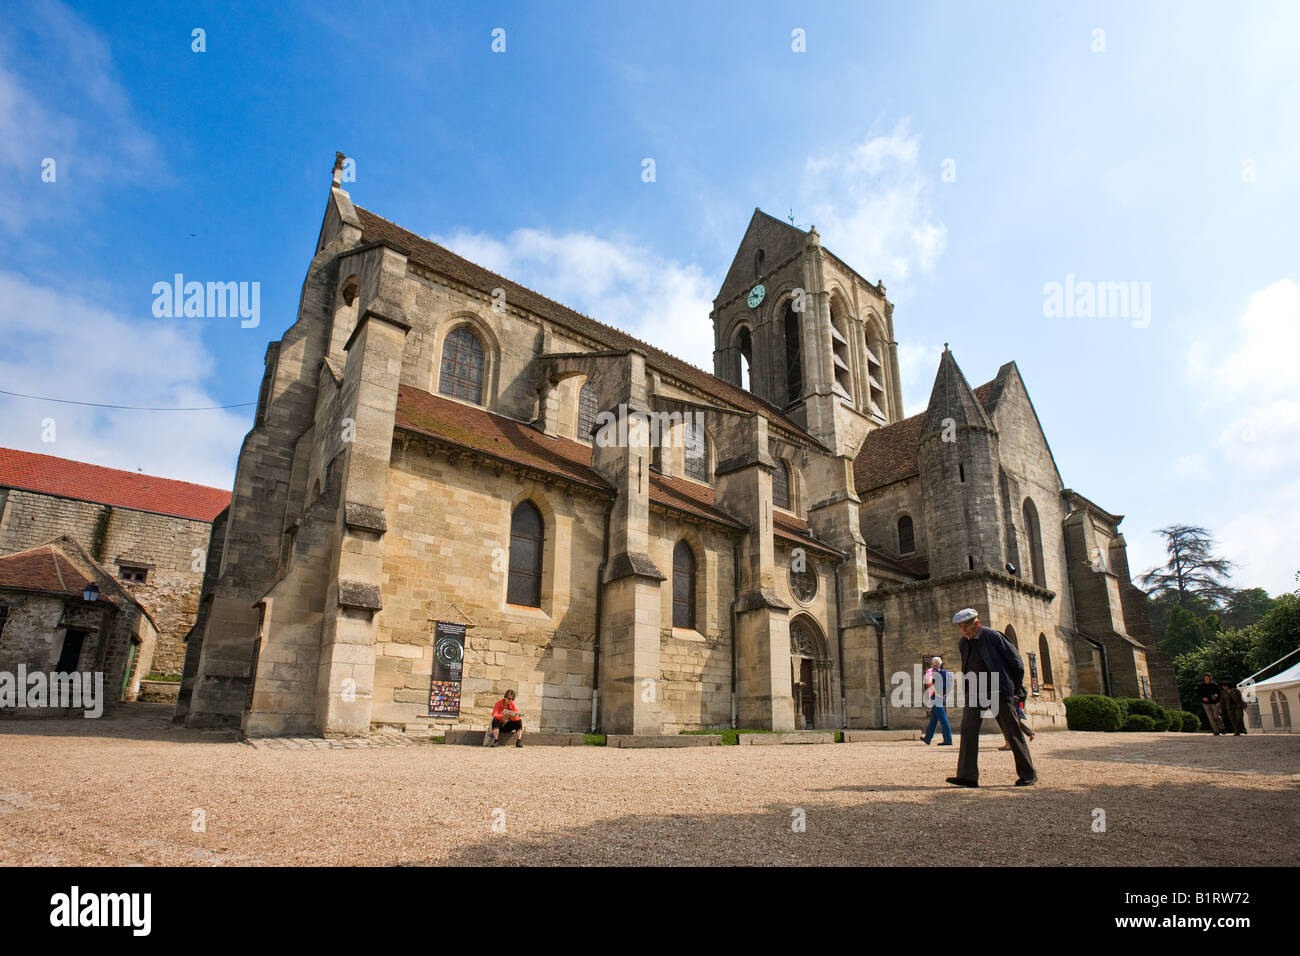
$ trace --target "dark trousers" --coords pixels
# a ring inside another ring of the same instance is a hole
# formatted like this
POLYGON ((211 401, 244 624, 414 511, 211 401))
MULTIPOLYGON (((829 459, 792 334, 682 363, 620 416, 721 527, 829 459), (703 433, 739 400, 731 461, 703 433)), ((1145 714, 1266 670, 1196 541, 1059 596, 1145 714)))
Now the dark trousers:
POLYGON ((941 728, 945 744, 952 744, 952 735, 945 708, 939 705, 931 707, 931 714, 928 726, 922 737, 926 742, 932 739, 937 727, 941 728))
MULTIPOLYGON (((1019 779, 1033 780, 1037 777, 1030 755, 1027 741, 1015 714, 1014 703, 1009 697, 1002 697, 995 719, 1006 739, 1010 743, 1019 779)), ((977 706, 965 706, 963 710, 960 732, 960 749, 957 777, 978 782, 978 752, 981 722, 981 708, 977 706)))

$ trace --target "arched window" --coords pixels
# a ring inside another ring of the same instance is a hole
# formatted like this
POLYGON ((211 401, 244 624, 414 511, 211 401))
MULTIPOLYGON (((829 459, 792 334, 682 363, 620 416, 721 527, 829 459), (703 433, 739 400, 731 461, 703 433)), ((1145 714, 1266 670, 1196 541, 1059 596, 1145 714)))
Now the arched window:
POLYGON ((1035 506, 1030 498, 1026 498, 1023 505, 1024 528, 1030 552, 1030 559, 1033 583, 1040 586, 1045 586, 1045 578, 1042 545, 1038 514, 1035 506))
POLYGON ((853 400, 853 383, 850 365, 850 353, 848 335, 851 334, 849 324, 845 318, 842 309, 837 305, 833 305, 831 311, 831 322, 830 329, 832 340, 832 352, 834 383, 835 390, 844 401, 851 404, 853 400))
POLYGON ((1019 650, 1019 646, 1017 636, 1013 626, 1009 625, 1005 629, 1003 633, 1016 649, 1019 650))
POLYGON ((907 515, 898 518, 898 530, 899 552, 902 556, 915 552, 915 540, 913 519, 907 515))
POLYGON ((761 248, 756 251, 754 259, 754 269, 755 277, 760 277, 763 273, 765 262, 765 251, 761 248))
POLYGON ((786 305, 784 321, 785 355, 787 391, 787 403, 797 402, 802 396, 801 333, 799 315, 795 312, 792 301, 786 305))
POLYGON ((866 339, 867 381, 870 413, 879 421, 884 422, 888 417, 885 409, 887 405, 886 391, 884 384, 886 376, 884 372, 881 356, 885 353, 884 342, 874 331, 869 332, 866 339))
POLYGON ((479 339, 470 328, 462 325, 447 335, 443 347, 439 388, 441 394, 470 401, 482 405, 484 369, 484 349, 479 339))
POLYGON ((790 476, 789 469, 785 462, 778 459, 772 478, 773 505, 790 511, 791 506, 790 499, 790 476))
POLYGON ((541 607, 541 590, 543 543, 543 519, 536 506, 528 501, 523 501, 515 508, 512 515, 507 603, 532 607, 541 607))
POLYGON ((675 546, 673 556, 673 628, 695 629, 696 623, 695 607, 696 601, 696 563, 693 551, 687 541, 681 540, 675 546))
POLYGON ((707 439, 703 427, 697 423, 693 422, 683 427, 684 461, 684 472, 687 477, 703 482, 708 482, 708 456, 707 439))
POLYGON ((1041 662, 1044 686, 1050 688, 1054 686, 1051 658, 1050 651, 1045 634, 1040 633, 1039 642, 1039 655, 1041 662))
POLYGON ((750 331, 747 327, 742 327, 737 337, 737 344, 740 355, 740 370, 741 376, 740 381, 741 387, 748 391, 753 391, 752 372, 752 337, 750 331))
POLYGON ((594 429, 598 411, 597 404, 596 390, 590 382, 586 382, 581 387, 578 398, 578 417, 577 430, 578 438, 585 441, 590 440, 594 429))

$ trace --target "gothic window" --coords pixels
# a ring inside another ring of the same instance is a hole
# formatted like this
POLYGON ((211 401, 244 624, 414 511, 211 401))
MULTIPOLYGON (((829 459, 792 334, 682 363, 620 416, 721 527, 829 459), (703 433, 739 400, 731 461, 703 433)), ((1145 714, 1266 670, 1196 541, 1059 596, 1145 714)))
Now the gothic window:
POLYGON ((741 387, 748 391, 753 391, 752 370, 753 357, 752 337, 748 328, 742 327, 737 338, 737 344, 740 356, 741 387))
POLYGON ((1025 534, 1029 545, 1033 584, 1046 587, 1040 526, 1036 507, 1030 498, 1026 498, 1023 505, 1023 513, 1025 534))
POLYGON ((485 361, 483 345, 470 328, 462 326, 449 333, 444 342, 438 391, 442 394, 479 404, 483 403, 483 385, 485 361))
POLYGON ((804 555, 801 569, 797 570, 793 565, 789 572, 789 584, 791 592, 798 601, 805 604, 809 603, 815 598, 818 588, 818 579, 814 565, 804 555))
POLYGON ((754 269, 755 277, 760 277, 763 273, 765 262, 765 251, 761 248, 756 251, 754 259, 754 269))
POLYGON ((682 540, 676 544, 673 555, 673 628, 695 629, 696 623, 695 607, 696 603, 696 562, 692 549, 686 541, 682 540))
POLYGON ((1017 636, 1013 626, 1008 625, 1003 632, 1007 638, 1018 651, 1019 647, 1017 636))
POLYGON ((790 478, 789 469, 785 462, 778 459, 772 478, 773 505, 790 511, 791 508, 790 495, 790 478))
POLYGON ((832 355, 835 393, 845 402, 851 404, 853 400, 853 388, 849 349, 849 324, 843 317, 842 310, 832 306, 830 331, 832 340, 832 355))
POLYGON ((708 482, 708 457, 707 438, 701 425, 693 422, 683 427, 684 463, 684 472, 687 477, 702 482, 708 482))
POLYGON ((900 555, 906 555, 916 551, 913 519, 907 515, 898 518, 898 529, 899 551, 900 555))
POLYGON ((887 404, 884 382, 885 378, 881 356, 884 352, 883 341, 877 336, 868 336, 866 343, 868 402, 868 409, 871 415, 880 422, 885 422, 888 416, 884 410, 887 404))
POLYGON ((1050 651, 1045 634, 1040 633, 1039 642, 1039 654, 1042 666, 1043 682, 1045 687, 1052 688, 1054 684, 1050 651))
POLYGON ((797 402, 802 396, 802 378, 801 333, 799 315, 795 312, 792 302, 787 304, 784 321, 785 355, 787 390, 787 403, 797 402))
POLYGON ((578 403, 578 423, 577 427, 578 439, 586 441, 590 440, 594 429, 598 411, 596 391, 592 383, 588 382, 583 384, 579 392, 578 403))
POLYGON ((541 588, 543 545, 543 522, 540 512, 530 501, 524 501, 517 506, 512 513, 507 603, 531 607, 541 607, 541 588))

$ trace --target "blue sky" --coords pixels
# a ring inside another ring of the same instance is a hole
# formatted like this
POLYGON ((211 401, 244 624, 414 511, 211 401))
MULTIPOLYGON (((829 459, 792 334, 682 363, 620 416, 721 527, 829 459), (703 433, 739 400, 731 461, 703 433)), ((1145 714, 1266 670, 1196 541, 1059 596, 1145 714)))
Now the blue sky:
MULTIPOLYGON (((266 345, 291 324, 320 223, 335 149, 356 159, 353 201, 579 309, 710 367, 709 306, 754 206, 818 227, 824 243, 867 277, 884 279, 894 303, 908 413, 923 406, 944 341, 974 385, 1016 359, 1040 414, 1066 484, 1122 515, 1135 568, 1161 559, 1153 529, 1175 521, 1207 525, 1240 568, 1235 583, 1289 591, 1300 558, 1300 389, 1292 366, 1300 350, 1300 69, 1300 8, 1293 4, 771 4, 427 4, 139 5, 23 3, 0 26, 0 388, 105 403, 187 407, 255 401, 266 345), (151 287, 179 272, 191 279, 260 282, 262 321, 154 318, 151 287), (1150 290, 1149 316, 1046 316, 1044 286, 1131 281, 1150 290), (192 52, 192 29, 206 30, 206 52, 192 52), (505 29, 505 53, 490 50, 496 27, 505 29), (44 159, 55 159, 55 182, 41 181, 44 159), (642 181, 643 159, 655 159, 655 182, 642 181), (806 52, 792 50, 793 30, 806 36, 806 52)), ((0 396, 0 444, 228 487, 251 411, 151 412, 96 410, 0 396)))

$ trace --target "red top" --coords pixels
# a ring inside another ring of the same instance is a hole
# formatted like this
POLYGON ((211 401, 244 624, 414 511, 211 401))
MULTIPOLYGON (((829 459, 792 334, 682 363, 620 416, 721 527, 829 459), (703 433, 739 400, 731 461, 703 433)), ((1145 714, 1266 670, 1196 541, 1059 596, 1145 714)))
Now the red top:
POLYGON ((503 698, 495 704, 492 717, 504 721, 518 719, 518 714, 515 708, 515 703, 505 698, 503 698), (509 708, 508 717, 507 714, 507 708, 509 708))

